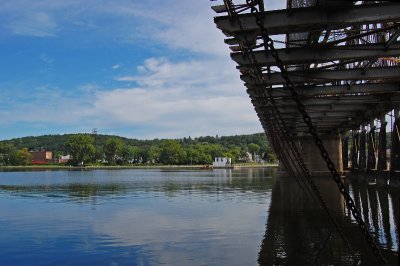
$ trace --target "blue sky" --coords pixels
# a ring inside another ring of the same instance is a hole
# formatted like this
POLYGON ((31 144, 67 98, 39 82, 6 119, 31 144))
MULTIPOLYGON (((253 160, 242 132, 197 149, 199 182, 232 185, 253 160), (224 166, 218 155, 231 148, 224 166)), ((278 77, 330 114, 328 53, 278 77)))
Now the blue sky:
POLYGON ((230 59, 228 47, 223 42, 224 36, 213 24, 214 13, 210 7, 215 4, 222 4, 221 0, 214 2, 206 0, 153 0, 149 1, 129 0, 0 0, 0 139, 47 134, 90 132, 96 127, 100 134, 112 134, 141 139, 193 137, 208 135, 229 135, 262 132, 260 124, 233 63, 230 59))

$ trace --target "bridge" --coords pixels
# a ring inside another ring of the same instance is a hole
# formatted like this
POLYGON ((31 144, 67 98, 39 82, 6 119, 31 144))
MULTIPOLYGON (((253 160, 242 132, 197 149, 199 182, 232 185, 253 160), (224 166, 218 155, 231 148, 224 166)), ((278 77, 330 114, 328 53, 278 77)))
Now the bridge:
POLYGON ((398 180, 400 168, 400 135, 399 131, 400 117, 399 111, 400 103, 400 2, 390 1, 289 0, 286 9, 268 11, 263 1, 242 1, 238 4, 225 0, 223 5, 212 6, 217 15, 214 20, 216 25, 226 36, 225 42, 231 50, 231 58, 235 61, 249 96, 261 123, 273 147, 286 171, 293 175, 308 171, 313 175, 324 175, 334 171, 327 168, 326 150, 338 173, 342 174, 345 170, 383 175, 386 180, 398 180))

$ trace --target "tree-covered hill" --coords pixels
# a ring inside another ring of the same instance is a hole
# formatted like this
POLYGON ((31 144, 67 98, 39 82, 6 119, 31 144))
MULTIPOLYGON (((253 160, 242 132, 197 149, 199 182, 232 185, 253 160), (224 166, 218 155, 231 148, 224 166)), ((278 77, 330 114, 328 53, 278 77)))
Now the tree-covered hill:
MULTIPOLYGON (((58 159, 60 155, 72 154, 74 150, 79 149, 79 145, 88 145, 85 160, 93 162, 104 161, 111 164, 152 163, 171 164, 198 164, 211 163, 214 157, 225 156, 230 157, 236 162, 241 161, 258 160, 263 158, 272 161, 277 160, 265 136, 262 132, 257 134, 228 136, 209 136, 193 138, 189 137, 185 138, 172 140, 162 139, 145 140, 131 139, 118 136, 95 134, 74 134, 33 136, 0 141, 0 153, 3 157, 3 165, 9 163, 18 151, 23 154, 23 149, 31 151, 45 150, 53 152, 53 157, 58 159), (84 138, 87 143, 83 144, 79 144, 84 138), (8 162, 6 162, 4 158, 7 158, 8 162)), ((12 164, 18 164, 17 161, 12 164)))
MULTIPOLYGON (((64 134, 62 135, 53 135, 31 136, 0 141, 0 144, 4 143, 11 144, 17 149, 26 148, 29 150, 39 150, 43 149, 57 152, 66 153, 67 151, 65 144, 73 134, 64 134)), ((228 147, 233 145, 241 147, 246 146, 252 143, 259 145, 261 147, 269 146, 268 141, 264 133, 255 133, 257 134, 226 136, 208 136, 193 138, 189 137, 180 139, 173 139, 179 142, 184 146, 197 143, 218 144, 224 147, 228 147)), ((140 147, 153 146, 159 146, 165 139, 142 140, 136 139, 132 139, 113 135, 91 134, 95 140, 95 144, 99 146, 104 146, 106 142, 109 138, 116 138, 122 140, 124 144, 140 147)))

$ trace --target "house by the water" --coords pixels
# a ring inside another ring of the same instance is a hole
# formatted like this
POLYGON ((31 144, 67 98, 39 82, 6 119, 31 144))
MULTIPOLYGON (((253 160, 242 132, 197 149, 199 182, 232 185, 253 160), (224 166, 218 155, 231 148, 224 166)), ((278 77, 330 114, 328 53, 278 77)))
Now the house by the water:
POLYGON ((214 160, 213 165, 211 165, 215 168, 219 168, 217 167, 223 168, 230 167, 228 168, 232 167, 231 158, 223 157, 216 157, 214 160))

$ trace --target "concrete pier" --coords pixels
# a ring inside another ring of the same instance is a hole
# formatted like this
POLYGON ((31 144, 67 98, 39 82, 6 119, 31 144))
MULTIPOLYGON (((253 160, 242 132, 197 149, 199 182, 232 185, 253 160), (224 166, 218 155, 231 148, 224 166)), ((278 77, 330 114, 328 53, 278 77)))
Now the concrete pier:
MULTIPOLYGON (((303 158, 310 171, 313 176, 329 176, 330 174, 325 161, 323 159, 320 154, 320 152, 313 139, 307 136, 308 137, 300 137, 300 145, 302 153, 303 158)), ((339 173, 342 174, 343 170, 342 145, 340 135, 336 133, 336 135, 323 136, 321 139, 325 147, 328 152, 331 159, 335 165, 339 173)))

